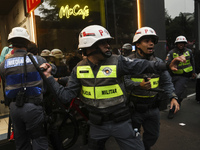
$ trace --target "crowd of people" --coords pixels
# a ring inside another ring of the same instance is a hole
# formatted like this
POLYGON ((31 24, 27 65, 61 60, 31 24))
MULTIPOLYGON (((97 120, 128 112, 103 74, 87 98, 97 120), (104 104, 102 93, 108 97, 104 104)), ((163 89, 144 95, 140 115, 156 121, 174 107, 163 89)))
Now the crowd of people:
POLYGON ((89 122, 90 127, 88 149, 91 150, 101 150, 105 149, 105 143, 109 137, 114 137, 122 150, 150 150, 157 140, 159 136, 160 120, 159 105, 160 99, 158 95, 163 88, 169 100, 170 106, 168 118, 172 119, 175 113, 179 111, 184 96, 185 86, 190 77, 196 78, 194 60, 191 50, 186 48, 187 39, 183 36, 178 36, 175 41, 176 47, 169 52, 165 62, 154 55, 155 50, 154 46, 158 43, 159 38, 154 30, 150 27, 142 27, 136 31, 131 44, 126 42, 120 49, 115 48, 111 49, 109 42, 113 39, 107 30, 103 27, 99 25, 91 25, 84 28, 79 35, 78 53, 64 55, 60 49, 55 49, 51 50, 45 49, 37 56, 38 50, 37 45, 31 42, 30 37, 26 29, 19 27, 13 28, 8 37, 8 41, 11 45, 3 49, 1 55, 0 74, 5 85, 5 96, 9 102, 10 113, 14 128, 14 132, 16 148, 21 150, 42 149, 48 149, 48 140, 45 134, 44 124, 45 116, 42 106, 43 98, 45 87, 39 74, 27 56, 27 52, 32 53, 36 61, 44 70, 44 74, 60 101, 64 104, 70 103, 73 98, 79 96, 84 104, 89 114, 89 122), (143 135, 139 135, 142 127, 144 131, 143 135))

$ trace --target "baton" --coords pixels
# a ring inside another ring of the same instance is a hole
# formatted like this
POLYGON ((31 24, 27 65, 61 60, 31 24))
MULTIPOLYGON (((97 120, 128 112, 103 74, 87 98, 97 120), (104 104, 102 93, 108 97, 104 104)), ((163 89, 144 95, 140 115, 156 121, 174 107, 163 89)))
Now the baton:
POLYGON ((28 56, 31 60, 37 71, 38 71, 44 82, 50 90, 53 95, 54 95, 55 101, 58 106, 60 106, 60 107, 65 113, 67 111, 63 105, 59 100, 58 97, 55 92, 53 88, 42 71, 43 70, 44 72, 44 68, 42 69, 41 69, 33 57, 34 56, 30 53, 28 53, 28 56))

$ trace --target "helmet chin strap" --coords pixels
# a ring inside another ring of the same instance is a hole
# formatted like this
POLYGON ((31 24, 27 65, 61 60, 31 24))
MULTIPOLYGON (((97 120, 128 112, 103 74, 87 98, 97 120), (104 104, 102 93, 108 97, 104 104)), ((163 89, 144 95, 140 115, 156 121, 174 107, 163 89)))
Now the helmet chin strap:
POLYGON ((140 52, 144 57, 144 58, 149 59, 154 53, 153 51, 151 54, 147 54, 143 52, 141 48, 138 48, 140 52))

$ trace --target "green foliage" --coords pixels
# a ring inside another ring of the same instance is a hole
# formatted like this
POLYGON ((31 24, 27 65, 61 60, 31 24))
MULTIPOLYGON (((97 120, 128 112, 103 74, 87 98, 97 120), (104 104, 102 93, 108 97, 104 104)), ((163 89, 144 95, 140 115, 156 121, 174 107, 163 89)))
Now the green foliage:
POLYGON ((165 10, 165 19, 166 31, 166 35, 167 43, 170 49, 174 46, 174 42, 177 36, 182 35, 186 37, 188 41, 193 41, 195 39, 194 34, 194 14, 188 13, 180 13, 179 16, 178 16, 173 19, 169 16, 167 12, 165 10))

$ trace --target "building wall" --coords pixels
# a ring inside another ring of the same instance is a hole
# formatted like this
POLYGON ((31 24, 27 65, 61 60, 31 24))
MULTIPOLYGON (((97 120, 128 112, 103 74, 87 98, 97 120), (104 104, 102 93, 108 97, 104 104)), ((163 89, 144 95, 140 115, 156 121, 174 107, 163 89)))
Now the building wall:
POLYGON ((143 15, 143 26, 148 26, 153 28, 156 32, 159 37, 159 39, 158 43, 155 48, 156 49, 155 54, 158 58, 159 57, 164 60, 166 56, 166 35, 165 18, 165 11, 164 0, 143 0, 142 5, 143 3, 143 9, 142 7, 143 15))
MULTIPOLYGON (((17 27, 18 26, 26 28, 29 31, 31 39, 32 41, 32 32, 31 27, 30 16, 26 17, 25 14, 24 5, 24 1, 22 0, 18 0, 18 1, 15 6, 14 6, 12 10, 10 10, 9 14, 4 16, 0 16, 1 22, 0 20, 0 25, 1 43, 1 50, 4 46, 8 46, 9 43, 7 41, 8 35, 13 27, 17 27)), ((8 113, 8 107, 5 107, 4 104, 0 104, 0 116, 8 113)), ((0 100, 2 100, 4 99, 3 94, 3 88, 0 82, 0 96, 1 94, 0 100)))

